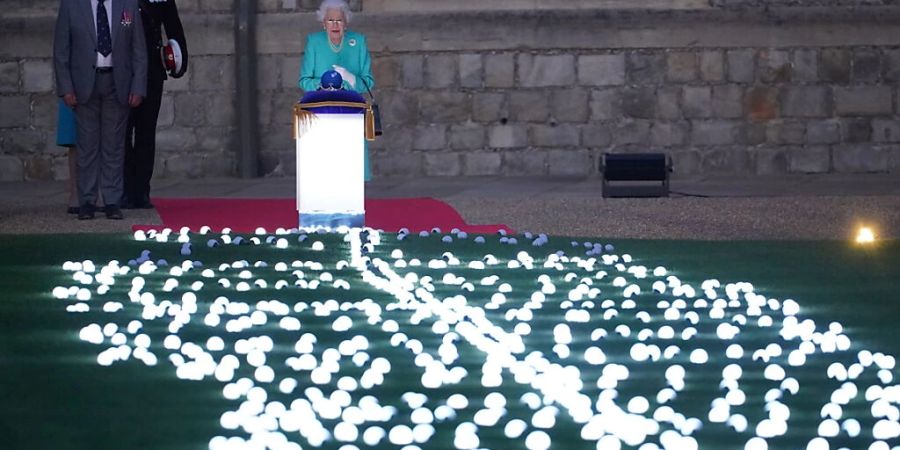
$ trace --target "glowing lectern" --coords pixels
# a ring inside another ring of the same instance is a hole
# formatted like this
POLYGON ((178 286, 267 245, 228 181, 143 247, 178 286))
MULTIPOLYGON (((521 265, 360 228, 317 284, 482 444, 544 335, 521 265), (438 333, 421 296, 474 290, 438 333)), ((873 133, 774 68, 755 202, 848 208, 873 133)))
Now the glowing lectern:
POLYGON ((341 226, 360 227, 364 226, 364 163, 365 141, 368 137, 374 138, 374 131, 370 130, 371 112, 363 97, 356 92, 343 90, 320 90, 306 93, 294 109, 294 135, 296 143, 296 198, 300 228, 336 228, 341 226))

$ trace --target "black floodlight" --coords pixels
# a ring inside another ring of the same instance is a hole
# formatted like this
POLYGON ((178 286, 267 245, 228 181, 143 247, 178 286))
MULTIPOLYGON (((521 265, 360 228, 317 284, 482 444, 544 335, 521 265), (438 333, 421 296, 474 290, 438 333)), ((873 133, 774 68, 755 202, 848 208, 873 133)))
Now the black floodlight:
POLYGON ((603 174, 602 197, 667 197, 669 193, 669 175, 671 171, 671 162, 665 153, 603 153, 601 157, 600 170, 603 174))

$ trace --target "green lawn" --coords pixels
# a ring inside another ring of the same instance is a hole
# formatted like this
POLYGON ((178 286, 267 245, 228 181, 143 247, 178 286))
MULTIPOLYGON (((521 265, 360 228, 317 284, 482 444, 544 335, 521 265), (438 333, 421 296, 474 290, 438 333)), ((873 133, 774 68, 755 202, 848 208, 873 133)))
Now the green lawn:
MULTIPOLYGON (((351 245, 339 234, 310 235, 303 243, 289 235, 287 249, 271 243, 207 246, 216 235, 191 235, 191 253, 183 256, 178 242, 135 241, 131 235, 0 236, 0 435, 4 436, 3 449, 203 449, 217 446, 227 437, 261 443, 268 420, 271 439, 279 436, 313 449, 308 437, 277 421, 279 406, 308 398, 315 408, 313 385, 327 397, 347 383, 377 382, 348 391, 351 407, 375 399, 391 413, 387 421, 365 420, 353 442, 325 439, 321 448, 367 447, 363 431, 376 426, 389 433, 374 447, 391 449, 390 436, 406 444, 405 425, 414 430, 409 392, 426 394, 422 407, 435 416, 445 412, 453 393, 468 399, 468 407, 454 410, 454 417, 430 421, 433 434, 413 445, 429 449, 453 449, 473 442, 459 425, 490 416, 491 409, 476 416, 489 393, 500 392, 507 402, 498 422, 477 427, 478 448, 526 449, 526 435, 538 449, 545 432, 555 449, 596 448, 596 442, 581 439, 582 426, 566 411, 573 398, 589 398, 592 413, 603 412, 608 434, 624 433, 611 425, 651 431, 641 442, 659 444, 666 430, 681 430, 703 448, 741 449, 767 414, 764 395, 781 384, 763 377, 767 364, 778 364, 801 385, 797 395, 783 394, 781 401, 791 410, 785 435, 770 439, 769 448, 803 448, 816 436, 820 410, 842 383, 825 376, 830 363, 854 364, 861 350, 896 355, 900 268, 900 243, 890 240, 865 249, 843 242, 746 241, 732 242, 617 240, 553 237, 539 248, 519 234, 517 245, 501 244, 495 234, 479 245, 472 236, 446 244, 441 235, 425 237, 386 234, 364 254, 393 264, 389 270, 374 264, 366 276, 350 263, 351 245), (850 350, 823 353, 818 345, 799 368, 787 364, 788 352, 797 349, 802 339, 784 340, 778 335, 785 315, 764 305, 760 313, 772 318, 772 327, 758 326, 744 298, 723 309, 723 318, 710 318, 713 300, 703 307, 694 301, 705 297, 701 283, 719 279, 718 298, 727 298, 725 284, 748 281, 764 299, 794 300, 800 305, 799 320, 812 319, 819 333, 837 321, 852 344, 850 350), (53 288, 79 285, 63 262, 92 260, 99 269, 114 259, 124 266, 144 252, 169 263, 146 275, 143 292, 155 295, 154 305, 170 304, 160 317, 141 317, 150 310, 128 297, 137 268, 116 277, 108 292, 100 296, 96 279, 87 286, 93 297, 86 301, 53 298, 53 288), (215 362, 232 353, 241 363, 230 382, 246 377, 265 394, 271 413, 251 415, 236 431, 223 427, 240 409, 255 406, 246 396, 230 401, 223 394, 236 386, 207 375, 201 382, 179 379, 170 354, 189 362, 196 352, 164 348, 164 339, 176 333, 182 343, 192 342, 215 362), (131 352, 137 335, 146 334, 158 363, 152 367, 133 357, 103 367, 97 356, 112 346, 107 336, 99 346, 79 339, 80 330, 90 324, 115 324, 131 352), (711 401, 727 392, 719 387, 724 366, 734 363, 744 368, 739 384, 747 400, 729 411, 750 421, 744 433, 708 419, 711 401), (300 354, 294 344, 307 332, 317 340, 309 351, 319 366, 344 344, 345 354, 331 363, 330 380, 319 379, 325 373, 289 367, 300 354), (599 260, 587 268, 584 241, 615 244, 615 255, 634 258, 619 268, 649 269, 644 279, 599 260), (275 346, 260 352, 275 379, 271 382, 254 379, 260 372, 235 348, 267 335, 275 346), (685 387, 664 405, 658 404, 657 394, 667 387, 665 370, 674 364, 685 368, 685 387), (665 349, 676 344, 682 350, 670 358, 636 362, 631 352, 638 343, 665 349), (652 283, 672 274, 694 289, 697 297, 653 292, 652 283), (422 385, 427 361, 463 377, 436 388, 422 385), (630 375, 614 384, 616 396, 597 385, 605 366, 627 366, 630 375), (385 292, 377 283, 406 276, 415 271, 419 291, 385 292), (526 320, 519 315, 534 293, 542 290, 542 274, 556 286, 526 320), (753 351, 775 342, 785 350, 767 363, 752 358, 753 351), (614 413, 635 397, 645 398, 649 409, 627 416, 614 413), (661 405, 684 417, 645 428, 661 405), (569 294, 587 277, 599 294, 569 301, 569 294), (226 303, 246 306, 222 313, 218 326, 206 325, 207 314, 226 303), (515 418, 528 424, 520 438, 505 437, 503 428, 515 418), (741 331, 729 342, 716 337, 721 322, 736 325, 741 331), (567 325, 572 339, 564 348, 555 346, 554 329, 567 325), (686 301, 677 319, 666 318, 664 301, 671 305, 679 298, 686 301), (267 320, 239 331, 227 332, 224 324, 257 321, 264 310, 267 320), (534 261, 533 269, 507 266, 524 250, 534 261), (178 277, 168 272, 188 259, 203 264, 178 277), (371 374, 378 357, 391 362, 382 382, 371 374), (607 358, 603 364, 587 363, 584 352, 599 347, 607 358), (508 367, 531 367, 538 375, 516 380, 508 367), (561 250, 568 257, 556 268, 543 266, 549 255, 561 250), (688 360, 692 349, 705 349, 710 361, 699 365, 688 360), (742 359, 726 359, 726 348, 735 342, 745 348, 742 359), (186 314, 182 298, 194 291, 198 312, 186 314), (590 321, 566 323, 566 313, 582 309, 590 321), (496 367, 504 367, 499 385, 482 386, 496 367), (264 279, 266 287, 239 291, 236 284, 264 279), (278 384, 287 377, 300 384, 290 393, 281 392, 278 384), (489 254, 497 260, 483 269, 467 267, 489 254), (688 434, 682 421, 694 417, 703 428, 688 434), (405 262, 419 258, 421 267, 395 265, 397 249, 405 262), (539 417, 526 403, 536 397, 544 402, 539 417), (223 351, 206 347, 211 336, 223 339, 223 351), (632 283, 642 290, 628 301, 624 292, 632 283), (506 282, 505 302, 490 301, 506 282), (87 305, 90 312, 66 312, 78 302, 87 305), (684 318, 692 310, 701 320, 694 326, 684 318), (103 312, 106 302, 118 302, 122 309, 103 312), (170 277, 179 285, 169 292, 162 288, 170 277), (142 328, 133 334, 125 329, 136 319, 142 328), (659 332, 667 325, 676 333, 671 340, 659 332), (697 333, 684 342, 680 334, 690 327, 697 333), (538 427, 557 408, 553 425, 538 427), (277 262, 302 264, 280 272, 277 262), (658 265, 667 269, 665 277, 652 274, 658 265), (172 321, 188 320, 173 334, 172 321), (230 267, 235 261, 247 261, 249 268, 230 267), (295 286, 299 268, 306 286, 295 286), (517 330, 525 350, 515 349, 517 330), (334 286, 334 280, 344 280, 350 289, 334 286), (520 322, 528 323, 530 333, 521 332, 520 322), (276 290, 278 280, 285 280, 288 286, 276 290), (428 263, 457 259, 459 264, 428 263), (395 320, 397 331, 384 325, 395 320), (482 283, 493 274, 494 284, 482 283)), ((832 448, 868 448, 876 420, 864 395, 869 385, 884 385, 873 365, 852 380, 860 392, 843 406, 843 419, 857 418, 863 431, 855 439, 842 432, 829 440, 832 448)), ((341 420, 318 412, 321 427, 332 433, 341 420)), ((348 423, 354 409, 336 402, 348 423)), ((315 434, 316 427, 306 420, 301 431, 315 434)), ((879 375, 897 377, 896 367, 879 375)))

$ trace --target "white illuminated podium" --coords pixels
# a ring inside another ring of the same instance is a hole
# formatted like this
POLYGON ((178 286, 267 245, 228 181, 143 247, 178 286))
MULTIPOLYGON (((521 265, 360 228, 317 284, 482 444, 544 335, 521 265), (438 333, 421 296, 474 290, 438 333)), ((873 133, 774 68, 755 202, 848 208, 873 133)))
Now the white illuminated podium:
POLYGON ((294 108, 294 134, 296 142, 296 201, 300 228, 336 228, 341 226, 362 227, 365 221, 364 198, 364 159, 366 132, 366 102, 360 95, 352 91, 309 91, 294 108))

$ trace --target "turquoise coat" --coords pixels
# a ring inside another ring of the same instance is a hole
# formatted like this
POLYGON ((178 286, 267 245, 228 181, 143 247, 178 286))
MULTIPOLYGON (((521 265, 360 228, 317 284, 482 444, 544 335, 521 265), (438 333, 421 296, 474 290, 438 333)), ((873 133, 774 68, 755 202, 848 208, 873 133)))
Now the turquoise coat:
POLYGON ((356 88, 351 88, 348 83, 344 81, 344 88, 353 90, 365 94, 368 86, 369 91, 374 89, 374 79, 371 72, 371 61, 365 37, 361 34, 350 31, 346 31, 340 51, 336 52, 332 49, 325 30, 308 35, 302 61, 298 83, 299 87, 305 91, 313 91, 319 87, 322 74, 336 65, 342 66, 357 77, 356 88))
MULTIPOLYGON (((340 65, 357 77, 355 89, 344 80, 343 89, 354 90, 364 95, 370 90, 374 89, 374 79, 371 72, 371 61, 365 37, 361 34, 350 31, 345 32, 344 39, 339 51, 335 52, 329 42, 326 31, 320 31, 309 35, 306 42, 298 83, 299 87, 305 91, 313 91, 319 88, 322 74, 327 71, 333 69, 333 65, 340 65)), ((370 162, 366 142, 366 151, 364 157, 364 180, 368 182, 371 178, 370 162)))

